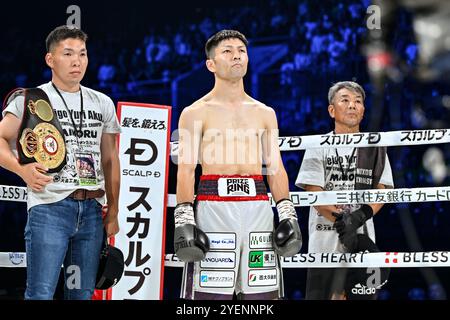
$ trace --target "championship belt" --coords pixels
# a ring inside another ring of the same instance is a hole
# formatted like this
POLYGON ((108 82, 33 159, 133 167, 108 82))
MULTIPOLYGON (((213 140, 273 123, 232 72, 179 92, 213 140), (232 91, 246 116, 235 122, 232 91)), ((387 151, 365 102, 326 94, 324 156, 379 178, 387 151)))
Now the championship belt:
POLYGON ((34 162, 40 163, 49 169, 47 173, 53 173, 58 172, 66 165, 66 149, 63 132, 62 128, 46 94, 42 89, 36 88, 22 89, 13 92, 10 96, 8 100, 20 94, 25 97, 23 116, 19 131, 17 143, 18 158, 20 164, 26 164, 34 162))

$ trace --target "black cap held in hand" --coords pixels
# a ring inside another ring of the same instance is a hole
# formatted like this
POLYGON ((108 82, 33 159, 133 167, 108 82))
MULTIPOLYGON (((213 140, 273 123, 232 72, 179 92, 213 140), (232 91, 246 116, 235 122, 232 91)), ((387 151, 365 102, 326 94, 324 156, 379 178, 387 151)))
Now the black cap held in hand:
POLYGON ((102 249, 100 257, 99 265, 96 278, 96 283, 95 288, 101 290, 105 290, 110 288, 117 284, 121 278, 124 270, 124 258, 123 254, 121 250, 108 244, 106 240, 106 232, 105 237, 104 246, 102 249))

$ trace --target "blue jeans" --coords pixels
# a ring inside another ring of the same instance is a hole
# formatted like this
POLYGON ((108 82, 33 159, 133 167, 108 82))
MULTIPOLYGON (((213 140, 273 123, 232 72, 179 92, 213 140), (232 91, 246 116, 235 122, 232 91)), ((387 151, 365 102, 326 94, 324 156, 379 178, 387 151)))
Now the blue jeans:
POLYGON ((27 265, 27 286, 24 299, 43 300, 52 299, 57 285, 62 265, 64 264, 64 273, 65 277, 64 294, 65 299, 76 300, 89 300, 93 296, 101 248, 103 240, 103 226, 101 212, 101 206, 95 199, 80 201, 69 198, 53 203, 34 206, 29 211, 27 224, 25 230, 27 265))

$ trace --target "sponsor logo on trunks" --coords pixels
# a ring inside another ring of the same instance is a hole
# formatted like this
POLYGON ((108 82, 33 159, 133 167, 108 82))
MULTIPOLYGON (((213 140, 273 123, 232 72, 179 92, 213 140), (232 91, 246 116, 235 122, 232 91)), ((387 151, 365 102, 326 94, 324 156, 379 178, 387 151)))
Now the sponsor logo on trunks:
POLYGON ((236 247, 236 234, 232 233, 207 233, 208 236, 210 241, 210 250, 234 250, 236 247))
POLYGON ((273 248, 272 243, 272 232, 253 232, 249 234, 249 243, 250 249, 271 249, 273 248))
POLYGON ((218 288, 229 288, 234 286, 234 281, 235 275, 234 271, 215 271, 205 270, 200 272, 200 287, 205 288, 211 287, 218 288))
POLYGON ((248 284, 250 287, 265 286, 273 286, 277 285, 277 270, 275 269, 271 269, 267 270, 249 270, 248 277, 248 284))
POLYGON ((218 190, 219 196, 224 197, 241 196, 248 197, 252 197, 256 196, 256 189, 254 180, 251 178, 220 178, 218 181, 218 190))
POLYGON ((200 263, 200 267, 203 268, 212 268, 231 269, 235 267, 235 252, 211 252, 211 251, 206 254, 205 260, 204 258, 200 263))
POLYGON ((272 267, 276 266, 275 262, 276 260, 274 251, 250 251, 249 254, 249 267, 252 268, 272 267))
POLYGON ((334 225, 324 224, 317 224, 316 227, 316 231, 333 231, 336 229, 332 226, 334 225))

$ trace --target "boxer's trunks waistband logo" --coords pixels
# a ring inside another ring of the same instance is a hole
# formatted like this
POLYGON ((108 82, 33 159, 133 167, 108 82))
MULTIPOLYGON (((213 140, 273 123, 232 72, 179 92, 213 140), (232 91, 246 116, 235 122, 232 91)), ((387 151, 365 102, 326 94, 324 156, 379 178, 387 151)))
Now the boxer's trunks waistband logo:
POLYGON ((218 190, 219 196, 224 197, 231 197, 235 196, 246 197, 252 197, 256 196, 256 188, 254 179, 250 178, 219 178, 218 181, 218 190))

